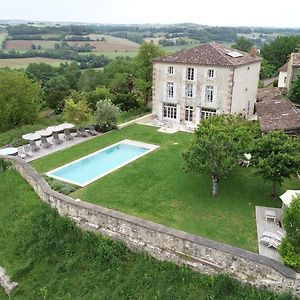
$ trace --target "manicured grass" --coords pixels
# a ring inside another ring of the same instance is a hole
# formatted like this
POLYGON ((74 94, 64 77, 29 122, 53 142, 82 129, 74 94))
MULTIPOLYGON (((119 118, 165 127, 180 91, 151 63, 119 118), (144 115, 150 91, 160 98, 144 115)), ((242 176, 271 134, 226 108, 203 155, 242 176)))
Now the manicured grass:
MULTIPOLYGON (((262 291, 257 291, 250 287, 244 287, 225 276, 211 277, 194 272, 187 268, 177 266, 171 263, 157 261, 141 253, 134 253, 126 248, 123 244, 85 231, 81 231, 69 220, 59 217, 57 213, 46 205, 40 202, 36 195, 26 182, 13 169, 0 173, 0 265, 6 268, 11 279, 19 284, 12 294, 10 299, 102 299, 226 299, 237 300, 244 299, 253 300, 260 299, 277 300, 281 299, 292 300, 291 296, 282 297, 262 291)), ((0 299, 8 299, 3 292, 0 287, 0 299)))
MULTIPOLYGON (((32 162, 33 166, 42 173, 49 171, 57 167, 121 140, 126 138, 160 145, 159 149, 110 174, 71 194, 75 198, 80 198, 89 202, 101 205, 195 234, 253 251, 257 251, 257 242, 255 216, 255 205, 279 207, 281 204, 278 198, 272 199, 270 195, 271 185, 262 181, 262 179, 254 175, 255 170, 251 168, 238 168, 228 178, 220 180, 220 192, 218 197, 213 198, 211 194, 211 180, 207 174, 199 177, 184 172, 183 165, 182 151, 188 147, 193 136, 192 134, 180 132, 170 135, 157 132, 156 128, 140 125, 134 125, 118 131, 115 131, 32 162)), ((287 188, 296 188, 300 184, 295 180, 290 180, 285 183, 280 192, 282 192, 287 188)))

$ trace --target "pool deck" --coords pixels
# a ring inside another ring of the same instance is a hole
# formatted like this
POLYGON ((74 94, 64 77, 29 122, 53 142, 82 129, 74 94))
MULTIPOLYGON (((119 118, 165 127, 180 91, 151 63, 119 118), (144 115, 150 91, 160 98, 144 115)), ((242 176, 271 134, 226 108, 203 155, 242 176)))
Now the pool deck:
POLYGON ((283 228, 279 226, 279 221, 281 221, 283 212, 281 208, 277 208, 267 207, 256 206, 255 208, 256 216, 257 232, 258 244, 259 254, 269 257, 278 261, 283 262, 277 249, 272 248, 274 247, 269 247, 265 244, 260 242, 261 237, 262 239, 263 232, 268 232, 280 236, 286 234, 283 228), (275 213, 275 218, 274 222, 270 220, 266 221, 266 211, 271 211, 275 213))
MULTIPOLYGON (((37 151, 33 152, 33 156, 31 157, 26 157, 24 160, 28 162, 38 159, 45 156, 56 152, 70 147, 81 143, 99 136, 101 134, 94 136, 83 137, 79 137, 75 136, 76 134, 77 133, 72 133, 70 134, 74 137, 72 140, 68 141, 64 138, 64 134, 63 133, 59 134, 59 138, 63 140, 63 143, 59 144, 58 145, 53 142, 52 137, 47 137, 47 141, 53 145, 49 148, 45 148, 40 145, 40 141, 36 142, 37 146, 41 148, 37 151)), ((22 152, 22 147, 18 147, 19 152, 22 152)))

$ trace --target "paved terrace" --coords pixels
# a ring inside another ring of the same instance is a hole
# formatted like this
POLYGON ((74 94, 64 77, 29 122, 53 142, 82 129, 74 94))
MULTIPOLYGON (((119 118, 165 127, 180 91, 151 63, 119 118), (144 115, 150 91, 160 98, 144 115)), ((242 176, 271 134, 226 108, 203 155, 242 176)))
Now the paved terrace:
POLYGON ((279 233, 285 234, 285 232, 283 228, 279 226, 279 221, 281 221, 283 212, 281 208, 274 208, 257 206, 255 207, 256 213, 257 234, 258 240, 258 244, 259 254, 262 255, 272 258, 280 262, 282 262, 280 255, 278 251, 272 247, 266 247, 268 246, 260 242, 260 240, 263 232, 269 232, 275 234, 279 236, 281 234, 279 233), (276 216, 275 218, 276 218, 275 222, 269 221, 266 220, 266 211, 274 211, 276 216))
MULTIPOLYGON (((37 151, 34 151, 32 157, 27 157, 26 155, 25 161, 29 162, 47 155, 70 147, 74 145, 79 144, 86 141, 96 137, 99 136, 100 134, 96 136, 80 137, 75 136, 76 134, 77 133, 72 133, 70 134, 74 137, 72 140, 68 141, 64 138, 64 133, 60 133, 58 137, 64 142, 60 144, 55 144, 52 139, 52 136, 48 137, 47 141, 53 145, 49 148, 45 148, 40 145, 40 141, 36 142, 37 146, 41 148, 37 151)), ((22 147, 18 147, 19 152, 22 152, 22 147)))

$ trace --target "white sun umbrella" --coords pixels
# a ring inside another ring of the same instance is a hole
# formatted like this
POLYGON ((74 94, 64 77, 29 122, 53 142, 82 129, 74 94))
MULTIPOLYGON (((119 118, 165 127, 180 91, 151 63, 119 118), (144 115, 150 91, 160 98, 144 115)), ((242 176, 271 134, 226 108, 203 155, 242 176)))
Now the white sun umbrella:
POLYGON ((282 201, 284 205, 288 207, 291 203, 294 197, 300 197, 300 190, 287 190, 286 192, 279 197, 282 201))
POLYGON ((40 130, 35 132, 35 134, 39 134, 40 135, 46 137, 50 136, 52 134, 52 130, 48 128, 46 129, 40 130))
POLYGON ((32 141, 39 140, 41 137, 41 135, 37 133, 27 133, 29 134, 22 135, 22 138, 26 140, 34 140, 32 141))
POLYGON ((71 123, 64 123, 59 126, 63 127, 65 129, 71 129, 75 127, 75 125, 71 123))

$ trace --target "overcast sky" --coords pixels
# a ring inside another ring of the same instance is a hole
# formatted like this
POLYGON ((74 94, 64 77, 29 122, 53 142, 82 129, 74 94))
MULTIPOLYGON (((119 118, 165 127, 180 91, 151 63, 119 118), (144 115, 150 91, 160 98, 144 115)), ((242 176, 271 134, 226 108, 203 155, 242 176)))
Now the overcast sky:
POLYGON ((282 1, 270 0, 189 0, 150 0, 146 1, 140 0, 29 0, 1 0, 0 19, 20 19, 24 20, 69 22, 106 23, 122 24, 157 23, 163 24, 188 22, 207 25, 226 26, 257 26, 280 27, 295 27, 300 28, 300 0, 286 0, 282 1))

